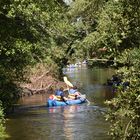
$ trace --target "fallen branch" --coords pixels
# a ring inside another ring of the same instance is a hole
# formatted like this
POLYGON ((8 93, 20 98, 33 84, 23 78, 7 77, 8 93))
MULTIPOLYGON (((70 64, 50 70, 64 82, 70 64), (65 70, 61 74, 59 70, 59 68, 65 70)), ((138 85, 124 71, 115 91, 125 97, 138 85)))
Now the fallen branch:
POLYGON ((47 71, 47 72, 43 74, 39 77, 31 82, 35 83, 36 82, 48 74, 50 71, 47 71))
POLYGON ((52 83, 47 86, 48 87, 38 89, 34 89, 26 87, 23 88, 26 89, 31 93, 31 95, 45 91, 43 92, 47 92, 50 87, 51 87, 53 83, 52 83))

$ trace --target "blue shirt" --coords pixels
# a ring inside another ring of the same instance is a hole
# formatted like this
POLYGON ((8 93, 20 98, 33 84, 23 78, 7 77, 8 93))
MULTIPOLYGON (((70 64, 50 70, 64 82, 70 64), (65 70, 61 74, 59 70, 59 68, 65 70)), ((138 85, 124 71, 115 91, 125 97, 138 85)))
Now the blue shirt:
POLYGON ((77 89, 70 89, 69 92, 69 94, 73 94, 78 91, 77 90, 77 89))
POLYGON ((56 90, 55 93, 56 96, 64 96, 64 92, 60 90, 56 90))

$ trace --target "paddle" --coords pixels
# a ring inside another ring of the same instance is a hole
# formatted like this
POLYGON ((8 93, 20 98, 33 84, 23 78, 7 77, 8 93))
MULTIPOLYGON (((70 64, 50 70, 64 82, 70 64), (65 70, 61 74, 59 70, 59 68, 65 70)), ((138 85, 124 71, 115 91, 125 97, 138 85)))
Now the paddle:
POLYGON ((70 80, 69 82, 66 76, 64 78, 63 76, 64 82, 65 82, 67 86, 73 87, 73 85, 74 84, 70 83, 70 80))
MULTIPOLYGON (((69 81, 68 80, 66 76, 64 77, 63 78, 63 79, 67 86, 68 90, 69 93, 69 88, 70 87, 73 87, 73 84, 69 81), (68 87, 68 86, 69 86, 69 87, 68 87)), ((89 106, 90 102, 87 98, 86 100, 88 103, 89 106)), ((82 95, 82 94, 81 93, 81 95, 82 95)))

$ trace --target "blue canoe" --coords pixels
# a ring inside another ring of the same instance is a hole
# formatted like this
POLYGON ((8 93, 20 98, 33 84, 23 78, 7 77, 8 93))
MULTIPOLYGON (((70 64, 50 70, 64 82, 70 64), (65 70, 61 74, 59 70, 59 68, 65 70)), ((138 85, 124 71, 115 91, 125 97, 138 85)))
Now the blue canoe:
POLYGON ((80 99, 72 100, 68 100, 64 102, 65 101, 60 101, 49 99, 47 101, 47 107, 60 106, 72 105, 85 103, 86 102, 86 98, 78 98, 80 99))

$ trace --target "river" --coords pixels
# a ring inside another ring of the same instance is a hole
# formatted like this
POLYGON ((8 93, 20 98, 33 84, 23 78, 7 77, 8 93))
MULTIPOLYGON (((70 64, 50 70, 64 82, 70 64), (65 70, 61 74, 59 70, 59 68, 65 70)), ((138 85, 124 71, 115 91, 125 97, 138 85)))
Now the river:
POLYGON ((86 94, 87 98, 90 102, 90 105, 85 104, 72 106, 60 107, 47 108, 45 105, 47 96, 45 95, 38 95, 24 98, 19 101, 21 107, 8 117, 6 123, 6 131, 11 136, 5 140, 112 140, 107 134, 109 127, 109 123, 105 121, 104 115, 106 111, 106 107, 104 101, 113 97, 113 94, 109 88, 103 85, 106 81, 112 75, 114 71, 112 69, 104 68, 98 68, 88 69, 85 67, 81 68, 75 69, 67 69, 65 72, 68 77, 72 83, 79 86, 81 93, 86 94))

